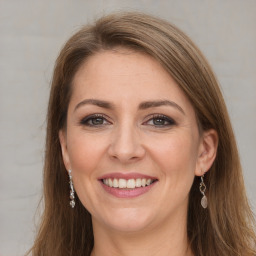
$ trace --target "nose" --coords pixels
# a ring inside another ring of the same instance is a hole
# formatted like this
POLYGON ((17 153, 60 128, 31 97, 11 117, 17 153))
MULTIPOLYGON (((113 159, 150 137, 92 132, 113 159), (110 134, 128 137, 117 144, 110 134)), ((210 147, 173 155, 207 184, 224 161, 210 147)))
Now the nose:
POLYGON ((145 154, 145 149, 142 144, 142 139, 138 130, 138 128, 134 127, 131 125, 124 124, 124 125, 120 127, 115 129, 115 131, 113 131, 112 138, 108 151, 109 156, 112 158, 117 160, 122 163, 130 163, 143 158, 145 154))

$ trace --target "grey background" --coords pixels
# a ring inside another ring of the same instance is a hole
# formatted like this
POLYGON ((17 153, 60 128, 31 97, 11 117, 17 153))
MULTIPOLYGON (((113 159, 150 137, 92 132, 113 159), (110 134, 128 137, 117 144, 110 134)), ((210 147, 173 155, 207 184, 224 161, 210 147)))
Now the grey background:
POLYGON ((221 84, 233 124, 239 147, 248 195, 255 211, 256 205, 256 173, 255 169, 256 149, 256 44, 256 0, 172 0, 166 1, 162 0, 108 0, 78 1, 56 0, 0 0, 0 256, 22 255, 32 245, 36 220, 35 213, 42 190, 42 168, 44 148, 45 126, 45 117, 52 71, 55 59, 61 47, 71 34, 75 32, 81 25, 95 18, 112 11, 123 10, 139 10, 157 15, 172 22, 182 29, 193 39, 209 60, 221 84))

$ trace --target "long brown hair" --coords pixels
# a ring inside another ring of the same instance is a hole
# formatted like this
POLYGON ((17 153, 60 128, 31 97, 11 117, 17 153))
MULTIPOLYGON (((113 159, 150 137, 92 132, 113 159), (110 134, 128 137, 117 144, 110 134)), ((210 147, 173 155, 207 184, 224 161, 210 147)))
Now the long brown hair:
POLYGON ((61 51, 56 63, 52 83, 48 111, 46 147, 44 173, 44 211, 41 223, 35 243, 31 251, 34 256, 48 255, 61 256, 69 255, 80 256, 85 255, 89 256, 94 244, 91 217, 77 197, 74 210, 69 205, 69 191, 68 176, 63 163, 58 135, 59 131, 65 127, 69 101, 72 91, 72 80, 77 70, 86 59, 97 52, 121 46, 143 52, 153 57, 165 68, 191 101, 197 116, 200 129, 205 130, 212 128, 218 132, 219 142, 216 160, 205 178, 209 203, 208 209, 204 210, 200 205, 199 180, 197 176, 192 186, 189 197, 187 228, 188 236, 193 253, 198 256, 242 256, 256 255, 255 246, 255 224, 253 214, 248 204, 244 186, 240 162, 236 144, 230 121, 222 95, 212 70, 199 50, 186 35, 174 26, 163 20, 148 15, 137 13, 120 13, 109 15, 98 20, 92 25, 85 26, 69 39, 61 51))

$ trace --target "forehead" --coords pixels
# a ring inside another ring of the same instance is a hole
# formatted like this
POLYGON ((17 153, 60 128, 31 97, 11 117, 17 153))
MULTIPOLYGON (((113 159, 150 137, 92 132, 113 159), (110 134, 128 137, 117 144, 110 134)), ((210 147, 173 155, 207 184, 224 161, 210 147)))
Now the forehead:
POLYGON ((76 73, 73 82, 73 92, 72 98, 77 101, 82 100, 85 98, 96 98, 123 103, 131 101, 140 101, 161 99, 162 100, 175 100, 185 107, 193 109, 192 106, 186 96, 169 74, 161 65, 160 63, 150 56, 143 53, 121 48, 121 49, 102 51, 88 58, 76 73))

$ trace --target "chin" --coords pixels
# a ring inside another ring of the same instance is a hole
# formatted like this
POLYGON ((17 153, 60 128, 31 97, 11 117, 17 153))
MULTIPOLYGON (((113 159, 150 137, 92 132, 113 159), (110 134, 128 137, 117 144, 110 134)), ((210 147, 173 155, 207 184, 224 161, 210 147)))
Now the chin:
POLYGON ((119 232, 138 232, 143 230, 150 226, 151 223, 154 218, 150 216, 149 212, 145 213, 145 211, 137 209, 130 209, 124 208, 117 211, 109 213, 104 216, 102 216, 102 220, 107 227, 113 230, 115 230, 119 232))

